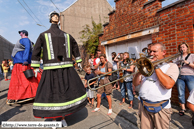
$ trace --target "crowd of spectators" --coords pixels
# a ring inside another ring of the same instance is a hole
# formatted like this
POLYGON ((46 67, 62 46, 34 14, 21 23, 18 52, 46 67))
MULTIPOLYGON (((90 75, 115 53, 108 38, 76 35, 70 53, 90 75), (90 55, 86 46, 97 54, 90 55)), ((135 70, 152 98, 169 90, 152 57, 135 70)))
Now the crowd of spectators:
POLYGON ((6 81, 11 80, 9 79, 8 78, 8 71, 12 72, 13 66, 13 61, 9 59, 10 60, 4 59, 0 65, 0 74, 3 74, 5 82, 6 81))
MULTIPOLYGON (((134 63, 136 63, 136 59, 131 58, 128 52, 121 53, 111 52, 112 60, 109 62, 107 59, 105 54, 103 54, 98 50, 95 57, 92 53, 88 62, 89 62, 85 69, 86 73, 85 80, 85 87, 87 88, 88 100, 90 106, 94 109, 94 92, 89 89, 87 83, 89 79, 106 74, 105 76, 100 77, 89 84, 92 88, 96 87, 93 85, 95 84, 99 87, 110 82, 109 78, 112 74, 116 74, 118 81, 100 88, 96 90, 97 96, 97 103, 96 108, 91 112, 95 112, 100 110, 100 105, 102 96, 106 95, 105 96, 108 101, 109 106, 108 115, 112 114, 112 105, 111 98, 112 88, 120 91, 122 99, 120 105, 126 102, 126 97, 129 102, 128 108, 133 108, 133 103, 134 95, 136 94, 135 90, 135 86, 140 85, 139 92, 140 105, 141 105, 141 102, 149 100, 149 92, 145 96, 144 93, 149 91, 148 88, 146 92, 143 84, 139 82, 145 82, 150 81, 149 78, 141 76, 137 80, 137 76, 141 74, 138 70, 134 63), (130 76, 133 72, 137 71, 137 75, 136 73, 135 76, 130 76), (113 71, 117 71, 111 74, 106 73, 113 71), (119 78, 126 77, 123 79, 119 78)), ((170 69, 168 69, 166 73, 165 66, 167 70, 166 64, 164 63, 160 66, 155 66, 155 71, 153 77, 158 76, 158 80, 150 80, 154 82, 159 82, 162 84, 155 84, 159 87, 162 86, 163 81, 160 78, 161 70, 166 78, 163 78, 170 81, 166 84, 163 84, 165 89, 158 88, 155 92, 156 98, 150 99, 155 103, 154 99, 155 100, 165 99, 160 96, 166 97, 170 100, 171 96, 172 87, 176 84, 178 91, 178 95, 180 104, 180 108, 179 115, 183 116, 186 110, 185 103, 185 86, 187 86, 190 93, 191 94, 187 101, 187 107, 194 111, 194 84, 193 86, 194 80, 194 54, 191 54, 187 43, 184 42, 178 45, 178 50, 181 54, 177 59, 173 60, 173 63, 169 65, 170 69), (160 93, 166 93, 166 96, 160 95, 160 93), (180 69, 177 71, 176 67, 180 69), (176 75, 178 71, 179 75, 176 75), (160 70, 158 73, 158 68, 160 70)), ((164 45, 159 43, 154 44, 150 43, 147 47, 143 48, 140 57, 145 57, 149 58, 151 57, 150 61, 153 61, 165 58, 166 50, 164 45)), ((149 119, 149 117, 155 117, 150 115, 149 116, 149 111, 145 110, 139 109, 142 113, 139 114, 142 119, 141 126, 152 128, 150 127, 155 126, 151 124, 158 124, 157 121, 161 121, 169 122, 170 119, 157 118, 154 120, 149 119), (143 113, 148 113, 147 116, 140 114, 143 113)), ((160 112, 160 110, 156 113, 162 112, 168 108, 170 112, 170 101, 169 101, 165 101, 167 105, 166 104, 160 112)), ((158 127, 157 128, 161 127, 165 128, 169 126, 169 124, 163 124, 163 123, 154 127, 158 127)), ((169 117, 172 115, 169 113, 169 117)), ((142 106, 138 106, 141 108, 142 106)))

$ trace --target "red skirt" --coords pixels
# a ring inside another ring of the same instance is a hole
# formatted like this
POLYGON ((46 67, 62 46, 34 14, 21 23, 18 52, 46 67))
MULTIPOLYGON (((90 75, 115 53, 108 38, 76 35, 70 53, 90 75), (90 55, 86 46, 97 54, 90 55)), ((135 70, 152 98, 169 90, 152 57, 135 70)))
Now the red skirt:
POLYGON ((28 69, 33 69, 29 66, 31 65, 26 66, 22 66, 22 64, 15 64, 13 68, 9 87, 8 95, 7 99, 10 100, 19 100, 28 98, 32 98, 36 96, 36 93, 40 79, 38 79, 34 77, 27 79, 24 74, 23 71, 27 70, 28 69))

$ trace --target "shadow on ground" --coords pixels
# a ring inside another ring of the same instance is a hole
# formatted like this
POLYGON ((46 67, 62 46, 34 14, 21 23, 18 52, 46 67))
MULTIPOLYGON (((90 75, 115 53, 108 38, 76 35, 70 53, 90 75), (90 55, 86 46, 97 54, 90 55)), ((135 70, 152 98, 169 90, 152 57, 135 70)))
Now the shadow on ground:
MULTIPOLYGON (((116 111, 117 116, 122 117, 125 119, 130 120, 130 122, 137 126, 138 124, 137 113, 134 111, 130 111, 129 113, 129 110, 124 109, 120 109, 122 108, 121 106, 118 110, 114 110, 115 108, 115 106, 113 106, 113 110, 116 111)), ((108 103, 106 99, 102 99, 102 100, 101 104, 108 109, 109 107, 108 108, 108 103)), ((118 107, 118 104, 117 105, 118 107)))
MULTIPOLYGON (((115 101, 116 102, 117 101, 121 102, 122 101, 121 92, 117 90, 113 90, 112 97, 114 102, 115 101)), ((133 109, 138 109, 138 100, 135 96, 134 98, 133 103, 133 109)), ((126 97, 125 101, 126 99, 125 103, 127 104, 131 103, 128 101, 127 94, 126 92, 126 97)))
POLYGON ((10 89, 8 88, 6 89, 5 89, 1 91, 0 90, 0 94, 2 92, 8 91, 10 89))
POLYGON ((106 126, 110 125, 114 122, 112 120, 108 120, 103 122, 102 122, 89 128, 90 129, 98 128, 99 129, 106 128, 106 126), (102 125, 104 126, 101 126, 102 125), (102 127, 99 127, 100 126, 102 127))
MULTIPOLYGON (((65 117, 66 123, 67 121, 68 126, 70 126, 82 121, 88 117, 88 112, 87 108, 84 107, 84 108, 77 112, 65 117)), ((61 118, 57 118, 56 121, 61 121, 61 118)), ((47 119, 44 121, 52 121, 52 119, 47 119)))
POLYGON ((2 99, 7 97, 7 93, 3 94, 5 95, 0 96, 0 99, 2 99))
POLYGON ((187 109, 187 111, 184 116, 180 116, 178 112, 177 112, 175 112, 176 109, 177 111, 180 109, 177 107, 175 108, 177 109, 174 108, 174 112, 173 113, 171 117, 172 120, 171 121, 172 125, 171 123, 171 126, 176 127, 180 129, 189 129, 192 127, 192 123, 191 120, 192 122, 192 117, 191 116, 192 112, 191 111, 187 109))
POLYGON ((2 121, 7 121, 13 117, 14 116, 18 114, 26 111, 27 110, 21 110, 19 109, 23 107, 21 106, 17 106, 19 107, 15 107, 5 112, 0 115, 0 123, 1 125, 2 121))

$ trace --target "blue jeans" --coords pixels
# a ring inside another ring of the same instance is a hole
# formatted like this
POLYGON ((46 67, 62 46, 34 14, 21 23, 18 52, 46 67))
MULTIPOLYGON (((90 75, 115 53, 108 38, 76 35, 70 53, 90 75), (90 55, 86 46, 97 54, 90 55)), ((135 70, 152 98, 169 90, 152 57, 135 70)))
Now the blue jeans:
POLYGON ((194 88, 194 76, 192 75, 180 75, 176 82, 177 87, 178 91, 179 96, 178 94, 179 101, 181 104, 185 104, 185 83, 187 85, 189 92, 194 88))
POLYGON ((126 82, 120 83, 121 91, 122 98, 125 98, 126 93, 125 95, 125 90, 127 87, 127 92, 129 101, 133 101, 133 92, 132 81, 128 82, 126 82), (125 89, 125 87, 126 87, 126 88, 125 89))
POLYGON ((43 69, 43 64, 40 64, 40 69, 43 69))

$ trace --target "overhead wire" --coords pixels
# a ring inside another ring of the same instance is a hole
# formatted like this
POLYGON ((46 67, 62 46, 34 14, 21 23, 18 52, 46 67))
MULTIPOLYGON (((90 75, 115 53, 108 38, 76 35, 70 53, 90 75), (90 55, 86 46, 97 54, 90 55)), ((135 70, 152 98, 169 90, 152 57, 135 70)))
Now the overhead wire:
POLYGON ((38 24, 36 20, 34 18, 34 16, 33 18, 32 16, 26 9, 20 2, 19 0, 18 1, 21 5, 31 17, 32 17, 35 22, 38 24))
POLYGON ((52 0, 50 0, 53 4, 58 10, 60 12, 61 12, 58 8, 54 3, 52 0))
MULTIPOLYGON (((36 17, 41 24, 43 26, 46 28, 38 18, 38 16, 37 18, 36 16, 27 4, 24 0, 23 1, 27 7, 28 7, 32 14, 36 17)), ((38 25, 40 25, 39 23, 38 25)))
POLYGON ((45 26, 38 24, 36 20, 27 10, 21 3, 19 0, 18 1, 20 4, 25 10, 32 18, 36 23, 37 25, 42 26, 46 28, 45 26))

